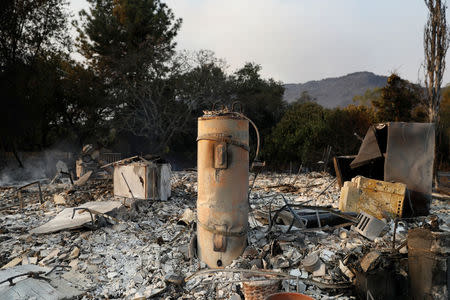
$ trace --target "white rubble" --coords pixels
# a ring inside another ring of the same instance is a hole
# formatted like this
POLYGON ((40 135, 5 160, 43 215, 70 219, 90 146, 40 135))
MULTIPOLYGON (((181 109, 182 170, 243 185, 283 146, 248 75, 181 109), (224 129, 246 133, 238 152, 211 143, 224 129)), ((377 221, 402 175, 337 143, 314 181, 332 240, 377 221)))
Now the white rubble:
MULTIPOLYGON (((193 252, 191 240, 195 234, 197 179, 194 171, 172 172, 172 197, 167 201, 137 201, 128 208, 120 209, 115 216, 120 223, 104 221, 98 228, 84 228, 40 235, 30 234, 29 230, 45 224, 66 208, 78 206, 89 201, 113 201, 111 182, 90 180, 84 185, 71 190, 70 186, 43 185, 45 203, 41 205, 36 200, 37 190, 30 188, 21 195, 29 200, 22 211, 16 207, 0 209, 0 266, 4 265, 18 257, 23 264, 42 263, 43 267, 63 266, 58 275, 68 281, 77 283, 77 288, 83 291, 84 298, 135 299, 142 297, 159 297, 163 299, 243 299, 241 278, 239 273, 216 273, 203 276, 196 276, 186 281, 182 280, 206 266, 188 254, 193 252), (69 190, 64 196, 66 204, 53 202, 54 195, 69 190)), ((341 228, 324 227, 319 230, 307 230, 276 223, 268 230, 268 217, 269 208, 273 212, 285 204, 280 194, 291 204, 338 207, 339 191, 337 184, 332 184, 334 178, 324 173, 291 174, 263 173, 258 175, 250 195, 250 207, 248 240, 249 246, 243 255, 226 268, 255 269, 266 268, 289 274, 298 279, 285 279, 283 286, 291 291, 298 290, 317 299, 354 299, 350 290, 322 289, 311 283, 313 279, 325 283, 337 283, 348 282, 353 273, 346 267, 348 256, 363 256, 369 248, 386 249, 392 246, 392 231, 372 242, 354 232, 341 228), (302 258, 313 252, 318 253, 324 266, 319 277, 314 277, 301 269, 302 258)), ((431 208, 438 216, 448 220, 449 210, 445 202, 435 200, 431 208)), ((13 205, 15 197, 13 189, 3 188, 0 193, 5 205, 13 205)), ((405 239, 409 224, 399 224, 395 244, 400 245, 405 239)), ((252 185, 253 173, 248 180, 252 185)))

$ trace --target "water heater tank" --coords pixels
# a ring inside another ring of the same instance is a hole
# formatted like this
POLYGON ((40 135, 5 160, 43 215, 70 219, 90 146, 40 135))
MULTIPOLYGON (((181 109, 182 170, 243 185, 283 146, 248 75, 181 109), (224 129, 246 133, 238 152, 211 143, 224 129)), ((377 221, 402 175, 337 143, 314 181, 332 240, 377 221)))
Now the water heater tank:
POLYGON ((197 211, 198 218, 197 227, 197 248, 199 258, 211 268, 222 267, 228 265, 243 252, 247 244, 248 210, 249 144, 249 122, 243 115, 231 113, 210 112, 198 119, 198 188, 197 211))

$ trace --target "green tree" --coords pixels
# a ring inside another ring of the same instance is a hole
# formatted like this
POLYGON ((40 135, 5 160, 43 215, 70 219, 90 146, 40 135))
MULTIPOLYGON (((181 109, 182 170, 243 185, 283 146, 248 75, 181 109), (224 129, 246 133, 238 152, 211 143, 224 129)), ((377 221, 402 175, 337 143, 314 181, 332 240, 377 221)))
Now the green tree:
MULTIPOLYGON (((422 98, 422 91, 420 86, 411 83, 401 78, 396 74, 391 74, 387 81, 387 85, 381 89, 381 97, 377 99, 372 100, 372 105, 375 107, 378 120, 382 122, 389 121, 412 121, 414 118, 412 113, 415 109, 420 110, 422 98)), ((416 116, 420 117, 420 115, 416 111, 416 116)))
MULTIPOLYGON (((216 58, 211 51, 202 50, 194 53, 182 53, 181 57, 182 65, 190 66, 182 72, 175 83, 177 98, 186 105, 186 113, 191 113, 190 118, 186 124, 184 132, 180 132, 174 140, 174 148, 182 150, 188 150, 195 154, 196 145, 191 137, 196 135, 196 123, 197 117, 201 116, 203 110, 211 110, 213 102, 217 104, 216 109, 224 105, 231 106, 233 102, 238 101, 242 104, 243 112, 257 124, 264 144, 264 138, 268 136, 272 128, 280 119, 286 105, 282 99, 283 91, 282 84, 271 79, 267 80, 260 77, 261 68, 258 64, 248 63, 231 75, 226 73, 226 64, 224 60, 216 58)), ((256 139, 252 130, 250 130, 253 151, 256 139)), ((239 106, 235 104, 235 109, 240 110, 239 106)))
POLYGON ((276 81, 273 79, 263 79, 260 74, 261 66, 254 63, 246 63, 243 67, 235 72, 232 77, 234 83, 233 100, 241 102, 244 106, 245 114, 253 120, 257 125, 262 136, 270 134, 272 127, 276 125, 283 115, 287 104, 283 100, 284 87, 281 82, 276 81))
POLYGON ((376 118, 374 109, 364 106, 360 106, 350 105, 345 108, 326 109, 314 102, 307 102, 305 103, 297 103, 289 107, 279 123, 275 127, 270 136, 268 144, 264 152, 265 159, 275 164, 279 163, 283 164, 291 161, 301 163, 305 165, 313 166, 318 161, 322 159, 323 151, 327 146, 331 146, 334 155, 346 155, 354 153, 358 151, 361 141, 354 135, 362 136, 366 133, 368 128, 374 123, 376 118))
POLYGON ((60 105, 59 100, 61 94, 60 83, 62 75, 60 67, 62 61, 67 59, 71 41, 68 32, 68 15, 66 11, 67 2, 63 0, 43 0, 39 1, 23 0, 6 0, 0 2, 0 87, 3 92, 1 99, 2 113, 0 120, 0 127, 1 145, 6 150, 33 150, 45 148, 52 142, 49 137, 50 133, 57 120, 56 115, 65 108, 60 105))
POLYGON ((96 71, 106 79, 111 80, 135 79, 144 76, 144 78, 154 78, 166 71, 165 64, 173 55, 176 44, 174 39, 181 25, 181 19, 175 19, 174 14, 166 4, 158 0, 88 0, 90 7, 89 12, 83 9, 80 13, 81 23, 75 22, 79 34, 78 41, 78 47, 81 53, 96 71))
POLYGON ((264 151, 264 158, 268 160, 272 163, 285 163, 290 161, 301 162, 305 165, 310 165, 321 159, 321 155, 324 148, 327 144, 328 137, 324 136, 326 128, 326 112, 323 107, 316 103, 310 102, 291 105, 278 124, 274 128, 264 151))
POLYGON ((44 56, 49 53, 54 53, 65 52, 72 42, 68 33, 68 14, 66 10, 68 2, 64 0, 42 0, 38 1, 26 0, 4 0, 0 2, 0 71, 3 72, 15 67, 15 63, 33 63, 33 61, 44 56))
POLYGON ((82 145, 87 143, 98 142, 103 146, 108 146, 111 131, 107 120, 111 117, 113 113, 109 107, 109 103, 104 86, 100 78, 96 75, 92 69, 74 61, 66 60, 61 63, 61 80, 60 85, 61 93, 59 103, 62 108, 57 115, 57 119, 56 123, 57 127, 54 131, 56 136, 66 136, 78 144, 82 145))
POLYGON ((174 83, 177 98, 184 106, 184 111, 183 115, 186 116, 186 123, 182 126, 181 130, 177 131, 170 145, 171 150, 183 155, 183 157, 194 161, 196 157, 196 150, 197 144, 194 138, 197 133, 197 118, 203 114, 203 110, 211 110, 213 103, 218 103, 217 108, 222 104, 230 104, 233 91, 233 83, 226 71, 226 62, 222 59, 217 58, 213 52, 208 50, 201 50, 193 52, 183 51, 178 54, 175 60, 180 67, 174 83))
POLYGON ((173 13, 167 5, 158 0, 88 0, 90 7, 89 13, 84 10, 80 12, 81 23, 76 24, 79 33, 78 44, 80 51, 86 58, 99 77, 103 79, 113 117, 114 125, 117 129, 141 138, 147 142, 148 146, 140 151, 150 151, 154 153, 159 153, 167 151, 167 146, 175 133, 182 128, 186 121, 185 107, 183 102, 178 101, 176 97, 175 81, 179 73, 179 65, 173 61, 175 44, 174 39, 181 25, 181 19, 176 19, 173 13))
MULTIPOLYGON (((232 97, 233 101, 238 101, 242 103, 244 112, 258 127, 261 139, 261 149, 266 148, 266 140, 273 128, 278 122, 284 114, 287 105, 283 100, 284 88, 281 82, 278 82, 273 79, 263 79, 260 74, 261 66, 254 63, 246 63, 243 67, 237 70, 231 77, 233 84, 233 93, 232 97)), ((251 156, 253 156, 253 149, 256 149, 256 136, 253 131, 250 131, 251 145, 251 156)))
POLYGON ((213 52, 209 50, 199 50, 201 51, 191 52, 184 51, 178 54, 175 60, 178 65, 185 66, 178 71, 177 86, 177 96, 185 102, 189 102, 193 109, 192 113, 198 116, 204 109, 210 109, 213 103, 221 103, 226 104, 230 103, 233 90, 232 82, 226 71, 226 64, 225 60, 217 58, 213 52))
POLYGON ((326 111, 326 119, 325 117, 326 128, 324 135, 328 137, 327 144, 331 146, 335 155, 347 155, 357 153, 361 143, 357 136, 364 137, 369 127, 376 122, 376 116, 373 108, 362 105, 357 106, 353 105, 350 105, 342 109, 338 108, 326 111))

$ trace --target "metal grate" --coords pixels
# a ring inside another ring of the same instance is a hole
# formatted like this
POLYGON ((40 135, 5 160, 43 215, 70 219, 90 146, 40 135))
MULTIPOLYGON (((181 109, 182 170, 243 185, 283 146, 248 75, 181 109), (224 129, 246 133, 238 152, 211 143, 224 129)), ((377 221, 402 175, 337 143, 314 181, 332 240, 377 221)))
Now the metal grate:
POLYGON ((386 225, 387 224, 383 221, 378 219, 364 212, 362 212, 358 214, 357 219, 359 220, 356 225, 351 228, 365 237, 371 240, 373 240, 380 235, 380 234, 384 229, 386 225))
POLYGON ((121 153, 101 153, 99 159, 101 161, 105 162, 105 164, 110 163, 112 163, 121 160, 121 153))

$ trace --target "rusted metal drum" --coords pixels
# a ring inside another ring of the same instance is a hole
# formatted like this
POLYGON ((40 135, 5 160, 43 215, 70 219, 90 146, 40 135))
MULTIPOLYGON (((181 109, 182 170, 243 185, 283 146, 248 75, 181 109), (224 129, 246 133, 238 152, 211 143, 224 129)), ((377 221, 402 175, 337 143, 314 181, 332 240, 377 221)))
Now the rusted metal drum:
POLYGON ((198 257, 210 267, 215 268, 228 265, 244 251, 247 241, 248 217, 248 198, 249 154, 249 122, 241 116, 230 113, 214 113, 198 118, 198 164, 197 235, 198 257))

